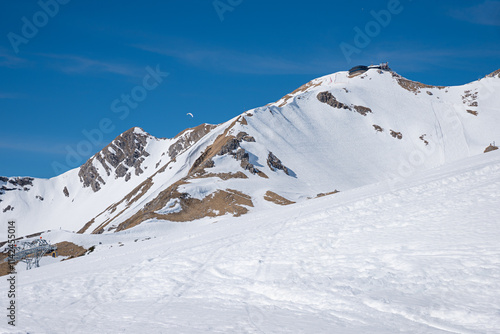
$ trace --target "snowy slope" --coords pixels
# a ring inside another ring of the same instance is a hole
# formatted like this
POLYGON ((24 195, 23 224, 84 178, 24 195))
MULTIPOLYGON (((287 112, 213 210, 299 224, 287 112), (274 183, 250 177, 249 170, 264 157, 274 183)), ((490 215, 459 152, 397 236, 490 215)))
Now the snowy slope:
MULTIPOLYGON (((86 246, 96 245, 96 250, 87 256, 55 264, 43 262, 40 268, 25 272, 18 266, 18 326, 14 332, 2 321, 0 331, 6 333, 313 333, 498 333, 500 329, 500 224, 500 150, 421 172, 402 180, 374 184, 289 206, 253 212, 238 218, 227 216, 182 223, 149 221, 134 228, 112 234, 92 235, 55 231, 42 235, 51 241, 70 240, 86 246)), ((5 309, 7 298, 0 298, 0 307, 5 309)))
MULTIPOLYGON (((186 131, 173 139, 156 139, 138 128, 130 129, 122 165, 110 166, 120 156, 114 151, 120 147, 117 143, 111 153, 107 147, 81 167, 49 180, 34 179, 28 190, 9 190, 0 195, 0 220, 17 219, 21 235, 49 229, 59 229, 89 233, 108 233, 130 228, 150 219, 177 221, 190 221, 206 217, 244 214, 294 202, 302 202, 322 194, 347 190, 386 180, 403 180, 416 172, 482 153, 488 145, 497 139, 500 122, 500 74, 496 73, 467 85, 452 87, 434 87, 406 80, 393 72, 373 69, 351 79, 344 71, 313 80, 275 103, 248 111, 218 126, 203 125, 186 131), (142 173, 133 172, 138 158, 142 173), (63 192, 64 187, 69 189, 69 197, 63 192)), ((0 239, 4 239, 4 232, 0 232, 0 239)), ((10 187, 8 179, 3 184, 10 187)))

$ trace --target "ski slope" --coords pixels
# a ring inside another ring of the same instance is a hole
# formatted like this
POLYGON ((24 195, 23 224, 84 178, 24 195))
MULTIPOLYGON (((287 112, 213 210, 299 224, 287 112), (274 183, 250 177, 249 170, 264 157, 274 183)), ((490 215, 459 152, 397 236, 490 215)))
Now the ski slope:
MULTIPOLYGON (((126 231, 101 235, 79 235, 60 230, 44 234, 51 241, 69 240, 85 246, 97 245, 94 252, 83 257, 58 263, 42 263, 42 267, 29 271, 20 270, 17 279, 18 327, 13 331, 3 319, 0 328, 1 333, 353 333, 499 333, 500 327, 500 151, 494 151, 425 171, 397 181, 387 181, 288 206, 253 212, 238 218, 227 216, 182 223, 149 221, 126 231)), ((7 298, 1 298, 1 308, 5 310, 7 298)), ((6 281, 2 280, 2 289, 6 290, 6 281)))

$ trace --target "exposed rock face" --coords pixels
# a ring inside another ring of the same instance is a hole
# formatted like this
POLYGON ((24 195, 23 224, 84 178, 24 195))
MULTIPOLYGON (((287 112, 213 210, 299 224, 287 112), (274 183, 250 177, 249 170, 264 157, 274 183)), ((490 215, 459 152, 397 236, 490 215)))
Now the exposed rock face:
POLYGON ((339 192, 336 188, 334 191, 325 193, 320 193, 315 196, 318 198, 330 195, 335 194, 339 192))
POLYGON ((382 132, 384 131, 382 127, 378 125, 374 124, 373 126, 377 132, 382 132))
POLYGON ((240 132, 236 137, 232 136, 226 136, 228 130, 232 127, 230 126, 227 131, 216 139, 213 145, 209 146, 195 161, 189 173, 191 175, 205 168, 215 167, 212 158, 216 155, 230 155, 235 159, 241 162, 241 167, 244 169, 249 171, 253 174, 258 174, 259 176, 266 177, 264 173, 257 169, 254 165, 249 162, 249 154, 244 149, 239 146, 242 141, 255 142, 255 139, 244 132, 240 132))
POLYGON ((296 203, 294 202, 289 200, 271 191, 267 191, 264 197, 265 200, 280 205, 288 205, 296 203))
POLYGON ((10 205, 9 205, 3 210, 3 214, 4 213, 8 211, 13 211, 14 209, 15 208, 10 205))
MULTIPOLYGON (((174 221, 191 221, 199 218, 220 216, 229 213, 235 216, 239 216, 248 212, 246 206, 253 207, 253 203, 251 197, 239 191, 231 189, 219 190, 209 195, 202 200, 190 197, 189 193, 183 193, 179 192, 179 186, 185 183, 187 180, 180 180, 161 192, 154 200, 146 204, 144 208, 118 226, 116 231, 124 230, 140 224, 142 221, 153 218, 164 219, 174 221), (160 214, 156 212, 165 206, 171 199, 175 199, 180 203, 181 209, 180 211, 167 214, 160 214)), ((96 233, 102 233, 102 229, 93 232, 96 233)))
POLYGON ((232 152, 240 147, 239 141, 235 138, 229 138, 229 139, 221 148, 217 155, 221 156, 222 155, 230 153, 234 153, 232 152))
POLYGON ((484 153, 491 152, 491 151, 498 150, 498 147, 491 144, 484 150, 484 153))
MULTIPOLYGON (((478 101, 477 103, 478 95, 478 91, 473 92, 470 90, 464 91, 464 95, 462 95, 462 102, 467 106, 471 108, 477 108, 478 106, 478 101)), ((467 109, 466 111, 471 114, 475 116, 477 116, 479 111, 475 110, 467 109)))
POLYGON ((346 109, 350 110, 352 109, 348 106, 338 101, 337 100, 330 92, 326 91, 324 92, 320 92, 317 96, 317 98, 320 102, 325 103, 335 108, 340 109, 346 109))
POLYGON ((350 106, 340 102, 330 93, 330 92, 326 91, 324 92, 320 92, 317 96, 317 98, 320 102, 325 103, 333 107, 338 109, 342 109, 353 110, 364 116, 368 115, 367 114, 367 113, 371 113, 373 111, 371 109, 367 107, 354 105, 350 106))
POLYGON ((250 142, 255 142, 255 138, 251 136, 250 136, 245 132, 239 132, 236 138, 239 142, 243 141, 250 142))
POLYGON ((286 166, 284 166, 278 158, 271 152, 269 152, 267 163, 270 169, 274 171, 279 170, 283 170, 288 176, 289 174, 289 172, 286 166))
POLYGON ((415 95, 421 92, 421 89, 425 89, 423 88, 430 89, 432 88, 443 89, 447 87, 443 86, 436 86, 428 85, 418 82, 409 80, 405 78, 394 72, 392 72, 392 76, 396 79, 398 84, 403 88, 411 92, 415 93, 415 95))
POLYGON ((194 128, 185 130, 176 136, 177 137, 173 138, 178 140, 168 148, 168 153, 171 159, 173 159, 180 153, 197 142, 217 126, 208 124, 202 124, 194 128))
POLYGON ((255 141, 255 139, 245 134, 239 133, 237 137, 231 139, 224 145, 222 147, 218 154, 219 155, 229 154, 238 161, 241 161, 241 167, 246 170, 250 171, 253 174, 257 174, 261 172, 253 165, 249 161, 249 155, 244 149, 240 147, 240 143, 244 138, 248 141, 255 141), (238 150, 235 153, 234 150, 238 150), (240 138, 239 140, 236 138, 240 138))
POLYGON ((90 158, 85 164, 80 167, 79 174, 80 180, 83 184, 84 187, 91 187, 94 192, 98 192, 101 188, 101 184, 106 184, 102 178, 93 164, 93 158, 90 158))
POLYGON ((63 190, 64 195, 67 197, 69 197, 69 192, 66 186, 65 186, 63 190))
POLYGON ((367 107, 354 105, 353 107, 355 110, 357 112, 364 116, 365 116, 369 113, 372 113, 372 111, 371 109, 367 107))
POLYGON ((241 167, 246 170, 250 171, 253 174, 257 174, 261 172, 254 166, 254 165, 249 162, 249 155, 244 149, 240 148, 239 148, 237 152, 232 154, 235 159, 239 161, 241 161, 241 167))
POLYGON ((32 187, 34 178, 28 177, 16 177, 14 178, 0 177, 0 182, 4 182, 6 184, 3 184, 0 188, 0 195, 4 194, 6 191, 10 191, 19 190, 29 191, 31 189, 28 187, 32 187))
POLYGON ((418 138, 423 141, 427 147, 429 144, 429 143, 425 138, 426 134, 424 134, 418 138))
POLYGON ((124 164, 119 164, 115 171, 115 173, 117 178, 124 177, 128 170, 129 169, 122 165, 124 164))
POLYGON ((490 77, 492 78, 496 77, 500 78, 500 69, 497 70, 487 75, 486 76, 486 77, 490 77))
POLYGON ((15 178, 9 179, 9 181, 8 182, 15 186, 24 187, 30 185, 28 186, 33 186, 32 182, 34 179, 35 178, 27 177, 17 177, 15 178))
POLYGON ((96 193, 105 182, 95 166, 96 159, 104 168, 108 176, 114 171, 115 178, 121 178, 126 176, 126 182, 130 179, 130 170, 134 171, 135 175, 139 175, 144 172, 141 167, 142 163, 150 154, 145 150, 150 136, 139 128, 132 128, 120 135, 111 143, 80 167, 79 176, 81 181, 85 187, 91 187, 96 193))
POLYGON ((401 132, 397 132, 393 130, 390 130, 390 133, 392 137, 396 138, 401 140, 403 136, 401 132))

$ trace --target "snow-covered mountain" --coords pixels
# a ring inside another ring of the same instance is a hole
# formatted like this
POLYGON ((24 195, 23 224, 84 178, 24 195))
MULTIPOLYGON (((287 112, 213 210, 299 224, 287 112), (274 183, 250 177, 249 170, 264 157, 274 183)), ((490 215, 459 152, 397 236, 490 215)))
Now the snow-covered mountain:
MULTIPOLYGON (((435 167, 494 149, 493 141, 498 140, 500 121, 500 69, 482 79, 462 86, 446 87, 431 86, 408 80, 391 71, 373 68, 359 75, 349 76, 349 72, 339 72, 313 80, 274 103, 247 111, 222 124, 216 125, 205 124, 184 131, 172 139, 156 138, 139 128, 132 128, 121 135, 80 167, 50 179, 0 177, 0 221, 17 220, 19 236, 49 229, 60 229, 85 233, 105 233, 125 230, 151 220, 190 221, 205 217, 236 216, 276 206, 285 205, 388 180, 403 180, 415 172, 435 167)), ((0 239, 5 240, 5 232, 1 231, 0 239)))

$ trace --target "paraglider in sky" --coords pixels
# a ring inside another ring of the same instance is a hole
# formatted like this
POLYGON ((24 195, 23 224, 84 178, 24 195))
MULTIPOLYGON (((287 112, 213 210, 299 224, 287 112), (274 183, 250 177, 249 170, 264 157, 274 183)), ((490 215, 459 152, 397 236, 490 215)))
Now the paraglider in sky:
POLYGON ((192 113, 187 113, 187 115, 191 115, 189 116, 194 117, 192 113))

